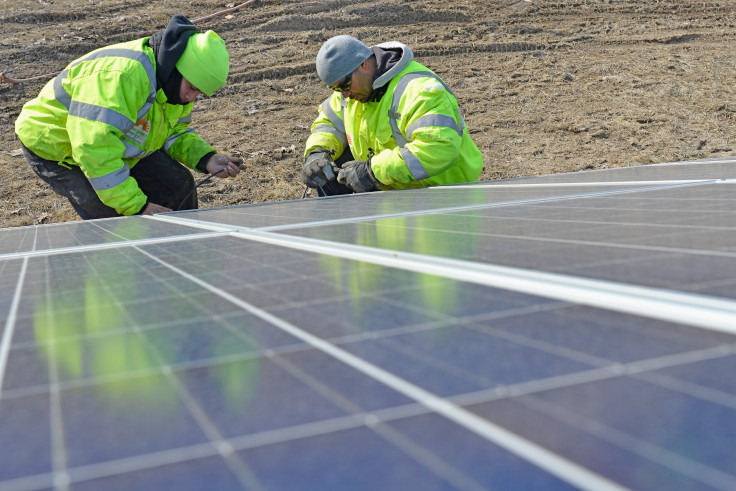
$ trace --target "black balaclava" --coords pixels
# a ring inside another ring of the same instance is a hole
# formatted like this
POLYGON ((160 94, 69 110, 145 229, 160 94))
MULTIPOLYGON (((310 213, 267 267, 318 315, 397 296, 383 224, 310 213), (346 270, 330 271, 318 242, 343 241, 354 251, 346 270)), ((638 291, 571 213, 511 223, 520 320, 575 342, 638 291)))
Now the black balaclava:
POLYGON ((149 44, 153 49, 156 60, 156 76, 158 88, 163 90, 170 104, 185 104, 180 98, 180 91, 182 76, 175 66, 187 45, 188 39, 192 35, 201 31, 183 15, 178 14, 173 16, 165 30, 154 33, 149 40, 149 44))

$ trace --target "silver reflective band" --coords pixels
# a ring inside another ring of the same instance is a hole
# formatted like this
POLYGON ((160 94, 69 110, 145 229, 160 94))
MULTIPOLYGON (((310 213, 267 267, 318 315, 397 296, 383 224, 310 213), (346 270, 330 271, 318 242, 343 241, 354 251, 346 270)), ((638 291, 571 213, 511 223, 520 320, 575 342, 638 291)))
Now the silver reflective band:
POLYGON ((124 144, 125 148, 123 155, 124 158, 141 158, 144 156, 145 152, 141 149, 130 142, 126 141, 127 140, 122 140, 123 144, 124 144))
POLYGON ((53 85, 54 89, 54 95, 55 99, 63 105, 68 111, 71 102, 71 98, 70 96, 63 87, 63 80, 68 74, 68 69, 64 69, 60 74, 55 77, 53 85))
POLYGON ((105 107, 76 101, 72 101, 68 109, 69 116, 75 116, 90 120, 101 122, 112 126, 124 133, 128 131, 134 126, 135 122, 130 120, 128 117, 112 109, 105 107))
POLYGON ((124 163, 123 167, 103 176, 94 178, 90 177, 88 178, 92 186, 96 191, 100 191, 109 189, 123 183, 130 175, 130 169, 128 165, 124 163))
POLYGON ((428 178, 429 175, 418 158, 407 149, 404 147, 400 147, 399 150, 415 181, 428 178))
POLYGON ((345 130, 344 121, 337 115, 333 109, 330 104, 330 99, 328 98, 321 104, 321 108, 324 113, 333 125, 339 131, 343 134, 345 134, 345 130))
POLYGON ((345 133, 341 132, 333 126, 326 124, 322 123, 315 126, 311 134, 322 132, 330 133, 339 139, 345 149, 348 145, 348 142, 345 133))
POLYGON ((189 113, 189 114, 181 118, 177 121, 177 124, 188 123, 190 123, 192 120, 191 113, 189 113))
POLYGON ((178 138, 187 133, 194 133, 193 129, 186 129, 185 131, 170 136, 166 141, 163 146, 164 150, 168 153, 170 148, 171 148, 178 138))
POLYGON ((459 136, 462 136, 463 128, 459 127, 453 118, 447 115, 435 114, 428 114, 419 118, 406 128, 406 139, 411 140, 413 134, 417 129, 429 127, 443 127, 455 130, 459 136))
POLYGON ((426 115, 419 118, 407 128, 406 137, 400 130, 398 125, 401 115, 398 111, 399 104, 409 82, 417 78, 428 77, 433 78, 440 82, 447 91, 454 97, 453 93, 437 75, 429 71, 409 72, 402 76, 394 90, 391 107, 388 112, 389 120, 394 138, 402 156, 413 177, 417 181, 428 178, 429 175, 418 158, 405 148, 406 143, 411 139, 413 132, 421 127, 434 126, 439 126, 453 128, 461 137, 465 127, 465 125, 458 105, 457 111, 461 124, 460 128, 451 117, 444 115, 426 115))
POLYGON ((132 123, 131 127, 146 114, 155 100, 156 88, 155 71, 152 63, 146 52, 127 49, 116 48, 112 49, 105 49, 92 53, 85 57, 74 62, 56 77, 53 84, 55 98, 69 111, 72 102, 70 96, 63 87, 63 79, 67 77, 69 72, 69 68, 73 67, 83 62, 106 57, 122 57, 134 60, 139 62, 143 65, 150 84, 151 90, 147 99, 143 106, 138 110, 136 120, 132 123))

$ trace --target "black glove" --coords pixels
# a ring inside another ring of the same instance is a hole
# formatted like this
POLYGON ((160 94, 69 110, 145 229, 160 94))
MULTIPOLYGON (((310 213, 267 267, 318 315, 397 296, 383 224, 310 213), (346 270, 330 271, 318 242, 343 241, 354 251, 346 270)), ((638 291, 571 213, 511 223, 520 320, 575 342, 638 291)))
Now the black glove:
POLYGON ((350 188, 355 193, 375 191, 383 185, 375 176, 371 168, 370 161, 350 161, 343 164, 339 171, 337 179, 339 183, 343 184, 350 188))
POLYGON ((336 177, 338 169, 335 165, 329 151, 322 149, 318 149, 308 154, 305 160, 302 172, 302 180, 305 185, 312 188, 320 187, 336 177))

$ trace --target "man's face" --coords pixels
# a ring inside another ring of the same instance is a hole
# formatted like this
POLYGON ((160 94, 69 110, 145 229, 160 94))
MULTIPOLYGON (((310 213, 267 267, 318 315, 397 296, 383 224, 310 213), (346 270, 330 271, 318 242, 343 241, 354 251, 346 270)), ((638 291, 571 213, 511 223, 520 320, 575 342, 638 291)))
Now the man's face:
MULTIPOLYGON (((373 72, 370 68, 370 64, 364 61, 357 69, 352 72, 351 79, 350 88, 341 92, 345 98, 356 100, 360 102, 364 102, 368 100, 373 90, 372 86, 373 82, 373 72)), ((344 81, 340 81, 337 85, 342 83, 344 81)))
POLYGON ((180 88, 180 100, 184 103, 188 104, 194 102, 197 98, 202 92, 192 85, 186 78, 182 77, 182 80, 180 88))

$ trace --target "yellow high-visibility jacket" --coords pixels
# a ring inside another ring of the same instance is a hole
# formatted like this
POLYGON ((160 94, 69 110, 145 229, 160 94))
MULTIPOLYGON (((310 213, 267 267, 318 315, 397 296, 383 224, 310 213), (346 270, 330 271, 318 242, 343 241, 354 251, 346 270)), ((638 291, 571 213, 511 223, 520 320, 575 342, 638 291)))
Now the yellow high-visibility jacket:
POLYGON ((42 158, 80 167, 103 202, 125 216, 140 212, 147 199, 130 174, 130 169, 141 159, 162 148, 174 159, 193 169, 206 154, 216 151, 188 127, 191 120, 192 104, 182 105, 169 104, 162 90, 157 90, 154 54, 147 37, 98 49, 70 63, 64 71, 45 85, 37 97, 25 104, 15 124, 16 134, 26 147, 42 158))
POLYGON ((404 51, 399 62, 374 82, 374 89, 388 83, 387 91, 380 100, 366 103, 346 99, 338 91, 322 103, 306 144, 305 156, 319 147, 335 152, 333 158, 339 157, 348 145, 355 160, 366 160, 372 154, 371 167, 375 177, 385 185, 381 189, 400 189, 476 181, 483 168, 482 154, 470 137, 455 97, 440 78, 424 66, 414 61, 412 51, 400 42, 377 44, 378 48, 400 48, 404 51))

